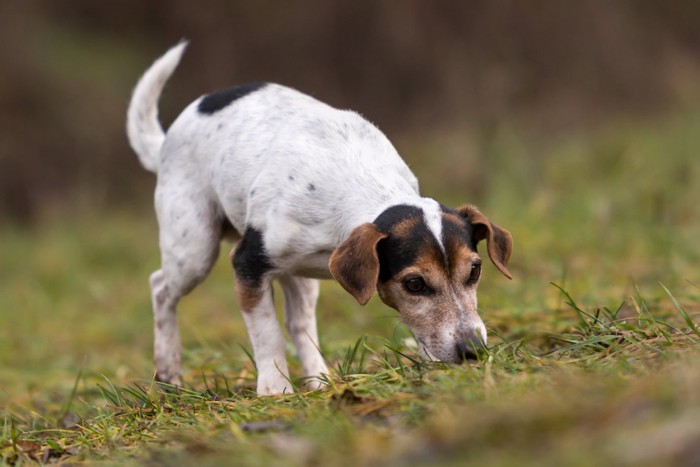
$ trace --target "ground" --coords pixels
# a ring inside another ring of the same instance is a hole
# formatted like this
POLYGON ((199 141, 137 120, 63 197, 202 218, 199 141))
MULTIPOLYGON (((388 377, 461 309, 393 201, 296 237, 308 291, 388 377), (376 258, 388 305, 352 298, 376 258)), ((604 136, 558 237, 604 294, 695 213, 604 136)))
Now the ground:
MULTIPOLYGON (((416 357, 409 330, 376 297, 363 309, 335 283, 324 282, 319 307, 322 349, 333 370, 325 391, 259 398, 254 395, 255 368, 248 354, 250 347, 234 300, 233 281, 225 250, 210 279, 183 302, 180 317, 185 351, 186 389, 158 388, 153 381, 150 302, 146 278, 158 266, 156 225, 145 198, 142 206, 49 212, 34 227, 0 226, 0 453, 4 464, 64 461, 178 465, 196 460, 201 465, 325 465, 463 465, 467 460, 484 465, 692 465, 700 459, 700 370, 698 366, 700 286, 698 272, 700 221, 699 111, 682 110, 651 120, 628 120, 557 139, 523 136, 516 127, 504 125, 492 140, 478 146, 456 130, 398 144, 423 183, 423 192, 451 205, 475 201, 487 215, 514 234, 511 282, 487 264, 479 291, 480 313, 490 332, 489 350, 478 362, 457 366, 423 363, 416 357)), ((299 365, 289 348, 292 373, 298 375, 299 365)))

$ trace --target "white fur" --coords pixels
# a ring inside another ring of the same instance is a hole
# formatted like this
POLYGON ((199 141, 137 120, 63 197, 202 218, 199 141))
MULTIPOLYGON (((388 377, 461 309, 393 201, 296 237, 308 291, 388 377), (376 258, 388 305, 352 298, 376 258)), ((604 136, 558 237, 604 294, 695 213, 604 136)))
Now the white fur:
POLYGON ((262 395, 289 393, 293 392, 292 386, 289 379, 289 375, 285 353, 285 341, 279 325, 275 311, 271 287, 268 287, 263 299, 253 310, 244 310, 243 315, 249 337, 253 346, 258 374, 257 387, 257 392, 262 395))
POLYGON ((187 42, 181 42, 168 51, 152 65, 142 77, 135 88, 127 113, 127 134, 132 147, 139 157, 141 163, 148 171, 157 172, 158 157, 165 137, 158 118, 158 112, 157 101, 168 79, 178 64, 186 46, 187 42))
POLYGON ((432 199, 424 198, 421 201, 420 206, 423 210, 425 223, 432 233, 444 255, 445 249, 442 239, 442 214, 440 206, 438 202, 432 199))
POLYGON ((175 307, 179 299, 206 277, 218 255, 222 220, 227 219, 240 237, 249 226, 264 233, 266 253, 276 267, 263 284, 264 298, 252 309, 243 310, 259 373, 258 393, 271 394, 291 391, 284 349, 284 340, 275 315, 270 280, 279 277, 285 293, 287 327, 295 344, 305 375, 312 378, 328 372, 319 350, 314 308, 319 289, 315 278, 329 278, 328 261, 330 254, 357 226, 374 220, 384 209, 397 204, 411 204, 423 208, 427 224, 441 244, 440 204, 419 195, 417 180, 384 134, 355 112, 335 109, 309 96, 280 85, 269 84, 210 115, 198 111, 199 99, 186 107, 165 135, 158 121, 157 102, 165 83, 179 62, 186 44, 182 43, 169 50, 149 68, 137 84, 128 111, 127 125, 129 140, 145 168, 158 173, 155 202, 160 229, 161 267, 151 278, 155 323, 155 358, 159 376, 171 383, 179 384, 181 359, 175 307))

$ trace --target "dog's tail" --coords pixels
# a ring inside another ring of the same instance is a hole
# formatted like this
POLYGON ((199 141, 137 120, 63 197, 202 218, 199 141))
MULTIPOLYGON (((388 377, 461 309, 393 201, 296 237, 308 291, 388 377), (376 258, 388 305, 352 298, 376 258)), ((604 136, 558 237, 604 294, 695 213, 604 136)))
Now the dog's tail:
POLYGON ((156 61, 152 65, 139 80, 134 90, 127 112, 127 134, 131 146, 137 154, 142 165, 151 172, 157 173, 159 153, 165 138, 165 134, 158 118, 158 100, 166 82, 175 70, 187 45, 187 41, 182 41, 170 49, 156 61))

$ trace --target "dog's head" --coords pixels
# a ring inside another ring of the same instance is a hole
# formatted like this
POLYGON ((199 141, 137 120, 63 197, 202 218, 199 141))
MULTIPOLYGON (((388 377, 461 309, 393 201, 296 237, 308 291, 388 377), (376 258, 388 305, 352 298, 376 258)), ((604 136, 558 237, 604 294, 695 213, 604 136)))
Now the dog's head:
POLYGON ((466 205, 453 210, 432 202, 422 206, 398 205, 385 210, 373 223, 367 223, 355 228, 347 239, 333 252, 329 263, 330 271, 336 280, 363 305, 368 302, 376 288, 383 302, 399 311, 402 320, 409 326, 417 340, 421 355, 431 360, 456 363, 473 356, 478 348, 486 344, 487 337, 485 327, 477 311, 477 290, 483 261, 477 251, 477 243, 486 239, 488 256, 496 267, 507 277, 512 278, 506 266, 511 253, 512 241, 508 231, 493 224, 474 206, 466 205))

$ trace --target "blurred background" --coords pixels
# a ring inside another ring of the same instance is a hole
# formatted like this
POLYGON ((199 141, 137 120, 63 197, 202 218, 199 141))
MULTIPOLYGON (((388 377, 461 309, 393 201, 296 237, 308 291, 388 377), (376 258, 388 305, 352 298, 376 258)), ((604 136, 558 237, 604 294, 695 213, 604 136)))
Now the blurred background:
POLYGON ((486 183, 484 174, 502 168, 495 162, 508 134, 528 143, 511 156, 535 164, 534 178, 519 183, 536 184, 537 157, 562 138, 599 129, 626 118, 649 119, 697 107, 700 100, 700 1, 637 0, 560 2, 476 1, 406 2, 321 0, 298 2, 240 1, 126 0, 118 2, 26 0, 0 3, 0 200, 0 221, 30 225, 47 213, 60 213, 86 206, 91 209, 150 204, 153 177, 140 168, 125 139, 124 124, 126 107, 135 81, 157 56, 184 37, 191 44, 161 103, 161 116, 166 127, 184 106, 202 93, 249 81, 266 80, 290 85, 338 107, 356 109, 384 130, 435 195, 454 193, 478 202, 493 186, 486 183))

